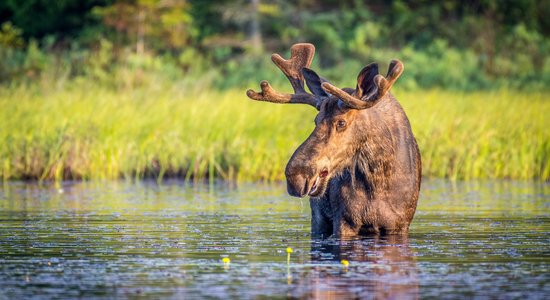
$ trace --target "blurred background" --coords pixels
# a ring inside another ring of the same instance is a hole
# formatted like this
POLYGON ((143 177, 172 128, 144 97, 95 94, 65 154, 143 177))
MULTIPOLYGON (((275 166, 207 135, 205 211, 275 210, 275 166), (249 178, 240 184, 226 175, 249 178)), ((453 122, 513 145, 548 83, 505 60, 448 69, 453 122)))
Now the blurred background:
POLYGON ((423 154, 425 176, 459 178, 550 178, 550 152, 547 90, 550 77, 550 1, 444 0, 379 1, 321 0, 229 0, 219 1, 181 0, 5 0, 0 2, 0 126, 0 176, 4 179, 70 179, 167 177, 254 180, 281 180, 285 162, 295 148, 311 131, 314 112, 306 108, 286 107, 245 100, 245 88, 258 88, 259 80, 267 79, 279 90, 290 90, 290 85, 268 58, 274 51, 288 57, 288 49, 296 42, 312 42, 318 49, 312 66, 324 77, 341 86, 354 86, 358 70, 376 60, 384 73, 391 58, 398 58, 405 63, 405 72, 393 89, 409 115, 423 154))
MULTIPOLYGON (((133 76, 160 76, 167 80, 178 80, 185 76, 204 81, 206 85, 221 89, 248 86, 261 77, 275 77, 264 54, 285 51, 295 42, 309 41, 317 46, 316 64, 337 80, 354 79, 357 66, 398 57, 407 62, 407 72, 400 85, 405 88, 426 88, 437 87, 462 90, 491 89, 504 86, 525 89, 542 89, 550 80, 550 64, 547 58, 550 51, 550 1, 447 0, 441 1, 417 0, 408 1, 254 0, 197 1, 189 0, 89 0, 80 1, 7 0, 0 2, 0 19, 2 23, 0 34, 0 79, 2 83, 36 79, 46 75, 67 78, 85 77, 118 85, 109 74, 120 74, 122 68, 131 67, 141 71, 133 76)), ((122 80, 147 80, 123 76, 122 80)))

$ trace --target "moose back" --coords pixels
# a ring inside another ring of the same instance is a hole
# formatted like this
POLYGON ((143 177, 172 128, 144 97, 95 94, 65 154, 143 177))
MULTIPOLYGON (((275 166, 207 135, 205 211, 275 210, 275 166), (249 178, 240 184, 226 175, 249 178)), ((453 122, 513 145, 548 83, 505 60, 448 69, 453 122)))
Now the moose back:
POLYGON ((311 134, 296 150, 287 164, 285 172, 289 194, 298 197, 310 196, 310 204, 312 212, 311 229, 313 236, 320 237, 334 236, 339 237, 370 234, 398 234, 407 233, 416 209, 421 180, 421 160, 419 150, 407 117, 401 106, 389 90, 403 71, 403 64, 397 60, 393 60, 385 77, 379 74, 377 63, 369 64, 358 73, 356 88, 338 88, 309 69, 316 48, 310 44, 294 44, 291 49, 291 58, 287 61, 277 54, 272 54, 272 60, 287 77, 294 90, 294 94, 280 93, 273 89, 266 80, 261 82, 261 92, 247 90, 247 96, 255 100, 279 103, 297 103, 308 104, 319 110, 315 120, 315 128, 311 134), (305 92, 304 81, 310 92, 305 92))

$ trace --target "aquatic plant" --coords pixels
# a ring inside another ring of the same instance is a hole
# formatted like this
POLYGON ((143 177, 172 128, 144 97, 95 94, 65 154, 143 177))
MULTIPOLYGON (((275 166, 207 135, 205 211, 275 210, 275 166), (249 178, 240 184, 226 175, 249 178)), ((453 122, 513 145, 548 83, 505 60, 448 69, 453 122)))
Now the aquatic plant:
POLYGON ((294 250, 290 247, 288 247, 286 248, 287 258, 287 264, 290 264, 290 258, 291 254, 293 251, 294 250))

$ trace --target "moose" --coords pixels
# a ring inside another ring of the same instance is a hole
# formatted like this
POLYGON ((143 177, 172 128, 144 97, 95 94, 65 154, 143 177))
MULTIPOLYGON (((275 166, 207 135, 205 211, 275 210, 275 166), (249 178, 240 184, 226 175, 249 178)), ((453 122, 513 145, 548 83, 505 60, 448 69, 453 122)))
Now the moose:
POLYGON ((291 58, 286 60, 276 53, 271 56, 273 63, 285 74, 293 88, 294 94, 281 93, 272 88, 266 80, 260 82, 261 92, 247 90, 247 96, 254 100, 278 103, 297 103, 308 104, 319 110, 315 120, 315 128, 311 134, 295 151, 285 169, 288 194, 301 198, 309 195, 312 215, 311 224, 311 236, 323 238, 332 236, 340 238, 361 235, 372 235, 407 234, 416 210, 421 181, 421 160, 419 150, 408 119, 402 107, 389 91, 405 68, 399 60, 391 60, 387 76, 379 75, 377 63, 370 63, 358 73, 356 88, 338 88, 309 68, 314 56, 315 48, 312 44, 301 43, 291 46, 291 58), (311 93, 305 91, 304 80, 311 93))

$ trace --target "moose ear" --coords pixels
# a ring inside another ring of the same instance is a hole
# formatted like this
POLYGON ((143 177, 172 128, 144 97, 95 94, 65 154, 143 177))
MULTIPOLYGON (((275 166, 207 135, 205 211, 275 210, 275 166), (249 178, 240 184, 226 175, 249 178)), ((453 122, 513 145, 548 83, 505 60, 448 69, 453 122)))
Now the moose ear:
POLYGON ((302 68, 302 73, 305 80, 306 84, 311 92, 317 97, 321 97, 321 98, 330 96, 322 89, 321 85, 323 82, 327 82, 328 81, 320 77, 317 73, 310 69, 306 67, 302 68))
POLYGON ((376 92, 378 88, 375 84, 374 79, 379 73, 378 69, 378 65, 375 63, 371 63, 362 69, 358 75, 357 79, 356 96, 361 99, 365 96, 369 95, 376 92))

